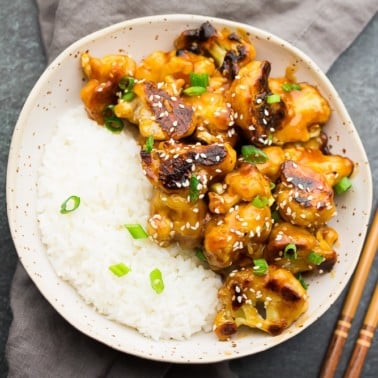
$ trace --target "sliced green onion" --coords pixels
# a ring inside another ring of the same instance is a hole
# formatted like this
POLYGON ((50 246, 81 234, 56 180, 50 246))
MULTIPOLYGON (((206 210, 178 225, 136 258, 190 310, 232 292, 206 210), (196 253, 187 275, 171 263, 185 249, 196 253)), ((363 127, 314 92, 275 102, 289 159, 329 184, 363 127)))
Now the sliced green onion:
POLYGON ((124 124, 122 120, 116 116, 114 115, 115 116, 106 117, 104 120, 106 128, 114 133, 118 133, 121 132, 124 126, 124 124))
POLYGON ((207 88, 207 87, 209 84, 209 77, 207 73, 199 73, 191 72, 190 75, 190 83, 192 87, 200 87, 207 88))
POLYGON ((305 290, 307 290, 307 289, 309 285, 306 283, 301 274, 297 273, 299 274, 296 274, 295 276, 305 290))
POLYGON ((294 260, 298 259, 297 258, 297 248, 295 244, 294 243, 290 243, 288 244, 287 244, 284 250, 284 257, 287 258, 294 260))
POLYGON ((253 145, 243 145, 241 148, 241 153, 243 157, 247 162, 255 164, 264 163, 268 160, 268 155, 263 151, 253 145))
POLYGON ((127 102, 129 102, 133 100, 136 96, 137 95, 133 92, 126 92, 126 93, 122 95, 122 100, 123 100, 127 102))
POLYGON ((206 92, 206 88, 201 86, 192 86, 183 90, 183 93, 189 96, 198 96, 206 92))
POLYGON ((190 179, 189 192, 190 203, 191 202, 196 202, 199 197, 199 191, 198 187, 200 183, 199 179, 194 175, 192 175, 190 179))
POLYGON ((275 189, 276 185, 274 182, 270 182, 269 185, 270 185, 270 189, 271 191, 275 189))
POLYGON ((349 178, 345 176, 335 185, 334 184, 333 188, 336 194, 341 194, 345 192, 351 188, 352 187, 352 183, 350 179, 349 178))
POLYGON ((79 197, 75 195, 72 195, 69 197, 61 204, 60 211, 61 214, 66 214, 71 212, 75 210, 79 207, 80 203, 80 197, 79 197))
POLYGON ((282 88, 285 92, 289 92, 295 90, 301 91, 300 90, 302 89, 300 85, 301 84, 295 83, 284 83, 283 85, 282 83, 282 88))
POLYGON ((119 132, 123 129, 124 125, 123 121, 115 115, 114 110, 115 105, 111 104, 107 106, 106 106, 103 112, 104 123, 106 128, 115 133, 119 132))
POLYGON ((269 104, 277 103, 281 101, 280 95, 278 94, 271 94, 266 97, 266 102, 269 104))
POLYGON ((252 201, 252 205, 253 205, 258 208, 263 208, 269 204, 269 198, 265 197, 255 196, 252 201))
POLYGON ((133 86, 134 86, 135 80, 133 77, 126 77, 126 76, 121 78, 118 84, 119 88, 123 91, 122 97, 121 95, 122 100, 129 102, 133 100, 134 99, 136 95, 135 94, 132 90, 133 86))
POLYGON ((254 259, 253 262, 254 264, 253 269, 253 273, 256 275, 261 276, 267 274, 268 270, 268 264, 266 260, 262 258, 260 259, 254 259))
POLYGON ((136 80, 132 77, 126 77, 126 76, 121 78, 118 84, 119 88, 124 91, 129 91, 133 88, 135 81, 136 80))
POLYGON ((143 239, 148 237, 148 235, 147 233, 140 224, 124 224, 125 228, 129 231, 130 235, 135 239, 143 239))
POLYGON ((323 256, 314 252, 315 251, 311 251, 307 258, 309 262, 315 265, 319 265, 324 261, 327 259, 323 256))
POLYGON ((206 262, 207 261, 206 257, 204 253, 201 249, 197 249, 196 252, 196 257, 200 260, 204 262, 206 262))
POLYGON ((154 139, 153 135, 151 135, 147 137, 146 140, 144 148, 145 151, 149 153, 152 151, 154 144, 154 139))
POLYGON ((118 277, 121 277, 127 274, 130 270, 130 268, 123 263, 121 262, 122 263, 115 264, 108 267, 109 270, 118 277))
POLYGON ((151 286, 154 291, 158 294, 160 294, 164 289, 164 284, 161 271, 160 270, 156 268, 157 269, 152 270, 149 275, 150 279, 151 286))

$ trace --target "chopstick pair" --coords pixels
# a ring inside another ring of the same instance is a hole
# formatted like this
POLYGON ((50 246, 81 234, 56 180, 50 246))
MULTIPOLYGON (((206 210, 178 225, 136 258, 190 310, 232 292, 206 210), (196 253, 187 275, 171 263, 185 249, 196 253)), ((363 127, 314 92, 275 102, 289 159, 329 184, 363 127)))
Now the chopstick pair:
MULTIPOLYGON (((320 375, 321 378, 330 378, 334 377, 336 369, 356 311, 359 302, 373 261, 378 247, 378 211, 376 210, 361 256, 339 318, 324 360, 320 375)), ((345 377, 358 377, 361 372, 366 355, 371 343, 378 320, 378 290, 376 286, 374 293, 364 320, 364 324, 361 328, 359 337, 356 343, 355 349, 349 363, 345 377)))
POLYGON ((363 366, 366 356, 371 344, 378 321, 378 286, 376 283, 376 286, 361 328, 354 349, 344 376, 344 378, 350 378, 359 377, 361 374, 363 366))

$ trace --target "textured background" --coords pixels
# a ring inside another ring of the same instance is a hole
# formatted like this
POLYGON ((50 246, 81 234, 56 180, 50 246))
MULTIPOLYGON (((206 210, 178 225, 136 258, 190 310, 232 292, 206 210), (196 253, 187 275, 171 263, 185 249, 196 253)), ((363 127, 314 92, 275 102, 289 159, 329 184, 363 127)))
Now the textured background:
MULTIPOLYGON (((45 67, 46 61, 40 39, 37 10, 33 0, 0 0, 0 66, 1 70, 0 93, 1 114, 2 120, 0 128, 0 341, 0 377, 6 377, 7 371, 4 350, 11 318, 9 303, 9 292, 12 278, 17 261, 17 257, 12 243, 7 221, 5 198, 5 184, 7 157, 13 129, 27 95, 45 67)), ((377 205, 378 155, 378 110, 377 104, 378 19, 376 15, 368 26, 347 51, 341 56, 328 73, 329 77, 341 96, 360 134, 369 157, 374 178, 374 205, 377 205)), ((287 354, 287 366, 292 366, 292 376, 299 376, 299 372, 307 372, 319 369, 333 326, 337 318, 345 293, 332 308, 320 319, 297 337, 265 353, 260 353, 252 358, 235 360, 231 364, 232 370, 238 372, 241 377, 251 376, 258 371, 258 362, 270 368, 264 370, 265 377, 273 377, 280 368, 274 361, 281 361, 276 357, 288 350, 295 351, 287 354), (298 345, 308 347, 308 360, 297 360, 295 354, 298 345), (314 342, 314 334, 318 336, 314 342)), ((345 367, 361 322, 368 299, 378 275, 378 260, 377 257, 354 324, 350 334, 338 372, 339 377, 345 367)), ((378 370, 378 343, 376 339, 369 353, 363 376, 372 378, 378 370)))

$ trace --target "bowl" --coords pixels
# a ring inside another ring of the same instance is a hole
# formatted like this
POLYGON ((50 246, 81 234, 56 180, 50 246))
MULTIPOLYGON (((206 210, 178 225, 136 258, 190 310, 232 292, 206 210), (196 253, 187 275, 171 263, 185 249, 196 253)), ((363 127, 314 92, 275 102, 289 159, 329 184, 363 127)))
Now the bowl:
POLYGON ((55 59, 44 72, 30 93, 17 122, 12 139, 9 156, 7 176, 7 206, 10 229, 20 261, 40 291, 50 303, 66 320, 83 333, 117 350, 153 360, 182 363, 209 363, 253 354, 270 348, 295 336, 323 315, 341 294, 356 266, 366 233, 372 202, 372 183, 369 163, 357 132, 340 98, 331 83, 310 58, 287 42, 262 30, 246 25, 221 19, 192 15, 162 15, 131 20, 119 23, 89 35, 72 44, 55 59), (266 59, 272 63, 271 76, 283 76, 287 66, 295 65, 298 80, 315 84, 329 102, 332 109, 332 115, 325 129, 328 135, 332 153, 346 155, 354 161, 356 165, 353 175, 353 188, 337 199, 337 215, 329 224, 337 229, 340 238, 336 247, 339 257, 331 275, 313 277, 308 290, 310 298, 308 311, 295 324, 278 336, 273 337, 262 333, 242 333, 230 341, 220 342, 213 333, 198 333, 184 341, 165 340, 157 341, 144 337, 135 330, 112 321, 101 315, 85 302, 69 284, 59 278, 50 264, 38 229, 36 208, 38 171, 43 155, 43 146, 48 144, 53 132, 53 125, 61 114, 81 104, 79 93, 83 84, 80 63, 80 54, 86 51, 97 57, 112 53, 125 52, 138 61, 155 50, 170 50, 177 35, 185 29, 195 28, 207 20, 217 28, 225 27, 232 30, 244 30, 249 36, 257 51, 257 59, 266 59))

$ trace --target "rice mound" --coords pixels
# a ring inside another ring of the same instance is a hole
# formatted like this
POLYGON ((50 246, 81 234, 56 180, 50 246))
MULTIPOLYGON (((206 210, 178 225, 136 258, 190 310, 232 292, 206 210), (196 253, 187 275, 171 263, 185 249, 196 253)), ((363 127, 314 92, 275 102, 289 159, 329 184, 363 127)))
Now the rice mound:
POLYGON ((79 107, 71 110, 58 120, 55 132, 50 142, 46 145, 39 173, 37 210, 42 241, 45 245, 49 259, 58 276, 70 283, 88 304, 92 304, 97 311, 111 319, 136 329, 144 335, 156 339, 186 339, 198 331, 211 331, 217 304, 217 291, 221 283, 220 278, 213 272, 203 267, 191 251, 182 250, 177 246, 162 248, 153 243, 150 239, 134 240, 123 226, 127 223, 138 223, 145 226, 149 212, 149 202, 152 188, 142 171, 139 155, 139 148, 130 129, 121 134, 113 134, 88 118, 83 108, 79 107), (150 286, 149 273, 156 268, 161 270, 165 287, 163 293, 157 294, 150 286), (60 206, 70 195, 78 195, 81 200, 80 207, 68 214, 60 214, 60 206), (118 277, 109 270, 108 266, 122 262, 132 269, 126 276, 118 277))

